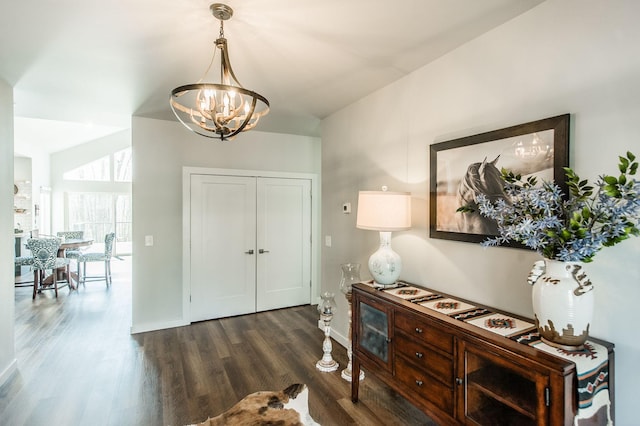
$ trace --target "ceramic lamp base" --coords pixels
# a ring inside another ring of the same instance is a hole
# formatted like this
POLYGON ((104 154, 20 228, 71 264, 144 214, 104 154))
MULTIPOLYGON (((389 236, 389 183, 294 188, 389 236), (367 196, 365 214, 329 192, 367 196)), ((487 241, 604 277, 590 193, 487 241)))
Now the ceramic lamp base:
POLYGON ((371 255, 368 262, 368 266, 376 284, 383 287, 395 285, 400 275, 402 264, 400 256, 391 249, 391 232, 380 232, 380 246, 378 250, 371 255))

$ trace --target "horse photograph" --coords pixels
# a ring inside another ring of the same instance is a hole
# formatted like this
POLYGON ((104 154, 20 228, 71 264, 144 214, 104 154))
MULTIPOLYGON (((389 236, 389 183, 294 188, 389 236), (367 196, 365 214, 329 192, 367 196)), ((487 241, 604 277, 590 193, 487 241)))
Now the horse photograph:
POLYGON ((498 235, 496 221, 484 217, 477 211, 476 196, 483 194, 494 201, 500 198, 506 198, 501 172, 502 168, 524 176, 535 175, 539 181, 554 181, 554 130, 545 130, 532 133, 480 143, 475 143, 437 151, 436 171, 437 181, 435 182, 436 222, 436 231, 483 235, 488 236, 498 235), (457 212, 457 208, 466 206, 476 211, 467 213, 457 212))

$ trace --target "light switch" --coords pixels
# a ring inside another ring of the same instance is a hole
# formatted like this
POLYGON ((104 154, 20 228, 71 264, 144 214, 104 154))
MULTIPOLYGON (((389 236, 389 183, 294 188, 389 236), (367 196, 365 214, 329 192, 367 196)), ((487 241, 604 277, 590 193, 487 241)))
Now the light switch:
POLYGON ((344 214, 350 214, 351 212, 351 203, 349 202, 343 204, 342 209, 344 214))
POLYGON ((154 244, 154 242, 153 235, 146 235, 145 238, 145 246, 153 246, 154 244))
POLYGON ((326 235, 328 236, 325 236, 325 246, 327 247, 331 247, 332 243, 332 237, 330 235, 326 235))

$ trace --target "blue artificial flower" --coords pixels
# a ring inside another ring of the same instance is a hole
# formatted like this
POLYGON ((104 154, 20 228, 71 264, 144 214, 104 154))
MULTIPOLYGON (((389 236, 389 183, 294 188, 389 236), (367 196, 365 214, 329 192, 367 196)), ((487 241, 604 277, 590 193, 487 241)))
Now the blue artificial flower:
POLYGON ((481 215, 496 221, 499 235, 487 239, 481 244, 486 247, 502 245, 513 241, 521 243, 548 258, 563 261, 575 261, 590 262, 595 254, 604 247, 617 244, 631 235, 640 235, 640 182, 633 177, 639 167, 633 154, 628 151, 626 157, 620 157, 619 169, 621 173, 618 177, 600 176, 594 187, 589 186, 586 181, 582 180, 569 168, 565 168, 570 195, 566 196, 557 184, 545 182, 534 187, 513 173, 503 170, 502 176, 505 181, 506 198, 490 199, 481 193, 475 200, 481 215))

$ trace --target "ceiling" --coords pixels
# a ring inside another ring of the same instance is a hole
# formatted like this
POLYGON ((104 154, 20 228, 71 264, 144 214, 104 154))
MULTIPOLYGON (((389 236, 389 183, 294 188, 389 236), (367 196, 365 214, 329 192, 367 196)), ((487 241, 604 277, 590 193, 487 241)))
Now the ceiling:
MULTIPOLYGON (((54 152, 118 130, 129 128, 132 115, 171 120, 175 120, 168 104, 169 94, 174 87, 198 81, 203 75, 211 59, 213 43, 219 32, 219 22, 209 13, 209 0, 63 0, 2 1, 0 10, 0 77, 14 87, 14 113, 19 118, 15 126, 16 152, 20 143, 42 146, 45 151, 54 152)), ((244 87, 262 94, 271 102, 271 111, 258 125, 256 130, 318 136, 320 120, 366 95, 406 75, 461 45, 539 4, 544 0, 396 0, 392 2, 372 0, 227 0, 235 15, 225 23, 225 36, 228 40, 230 59, 236 75, 244 87)))

